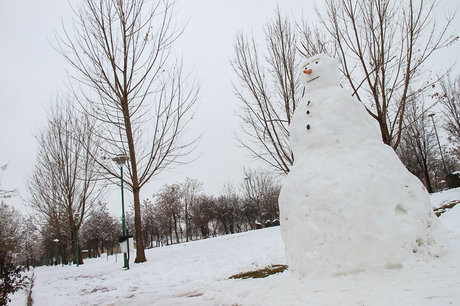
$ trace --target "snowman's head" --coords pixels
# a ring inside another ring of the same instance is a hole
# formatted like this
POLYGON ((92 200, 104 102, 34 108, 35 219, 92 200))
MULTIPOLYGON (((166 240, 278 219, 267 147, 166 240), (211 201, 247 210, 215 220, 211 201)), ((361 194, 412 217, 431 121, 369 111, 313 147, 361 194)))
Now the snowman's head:
POLYGON ((303 63, 301 71, 301 81, 306 88, 313 88, 327 86, 338 86, 340 83, 340 73, 337 60, 325 54, 318 54, 307 58, 303 63))

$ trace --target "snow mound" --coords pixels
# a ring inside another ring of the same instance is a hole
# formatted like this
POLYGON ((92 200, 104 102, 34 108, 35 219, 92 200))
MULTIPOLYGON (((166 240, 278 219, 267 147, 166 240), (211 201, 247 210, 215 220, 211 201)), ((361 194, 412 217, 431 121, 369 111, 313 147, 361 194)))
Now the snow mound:
POLYGON ((382 142, 379 128, 360 103, 339 86, 337 61, 323 54, 309 58, 303 67, 304 75, 302 79, 306 89, 306 95, 296 109, 290 128, 290 139, 295 159, 294 165, 285 180, 279 197, 282 236, 286 247, 286 257, 290 269, 299 276, 343 274, 384 267, 390 268, 401 267, 407 258, 417 254, 439 255, 443 248, 442 237, 437 220, 433 213, 429 195, 420 181, 405 168, 391 148, 382 142))

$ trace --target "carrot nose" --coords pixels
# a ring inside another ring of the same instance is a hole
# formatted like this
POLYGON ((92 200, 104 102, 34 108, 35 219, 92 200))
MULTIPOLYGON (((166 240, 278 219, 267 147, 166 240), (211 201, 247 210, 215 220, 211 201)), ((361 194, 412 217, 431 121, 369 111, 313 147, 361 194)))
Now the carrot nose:
POLYGON ((306 74, 310 75, 312 73, 312 69, 310 69, 302 71, 306 74))

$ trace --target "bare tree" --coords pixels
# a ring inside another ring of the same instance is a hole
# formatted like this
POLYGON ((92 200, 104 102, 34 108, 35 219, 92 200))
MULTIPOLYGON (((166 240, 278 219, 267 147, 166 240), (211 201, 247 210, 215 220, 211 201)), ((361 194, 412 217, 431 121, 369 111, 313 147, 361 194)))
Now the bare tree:
POLYGON ((161 239, 159 221, 155 213, 156 212, 155 207, 156 209, 155 203, 148 198, 142 201, 142 205, 141 209, 142 215, 142 221, 143 229, 142 231, 146 248, 153 248, 155 240, 155 246, 159 246, 161 239))
POLYGON ((224 193, 216 198, 216 217, 220 222, 222 226, 224 234, 231 234, 242 231, 242 207, 243 205, 241 197, 237 193, 235 187, 229 184, 224 187, 224 193))
POLYGON ((198 196, 197 200, 190 207, 190 212, 191 222, 193 225, 193 227, 196 231, 196 236, 203 238, 208 238, 211 236, 210 225, 215 218, 215 197, 202 194, 198 196))
POLYGON ((407 109, 404 120, 404 129, 402 133, 402 141, 397 151, 398 155, 407 168, 423 182, 429 193, 433 193, 433 184, 430 173, 434 170, 433 166, 438 156, 436 138, 434 130, 425 108, 424 100, 420 98, 416 100, 411 97, 407 102, 407 109))
POLYGON ((28 217, 24 219, 21 229, 22 234, 21 245, 22 252, 21 253, 22 261, 27 269, 31 266, 35 267, 38 260, 41 252, 40 237, 40 233, 38 228, 36 224, 36 220, 32 216, 28 216, 28 217))
POLYGON ((103 189, 97 184, 98 177, 98 166, 93 157, 96 153, 97 146, 92 137, 94 126, 85 116, 79 116, 71 104, 58 101, 51 111, 47 126, 39 132, 36 137, 38 142, 38 157, 31 177, 28 183, 28 187, 30 195, 29 204, 44 218, 45 222, 53 227, 55 238, 60 240, 63 244, 72 243, 73 257, 76 258, 76 234, 88 212, 92 209, 103 189))
POLYGON ((186 241, 189 241, 189 238, 191 238, 189 209, 196 201, 198 197, 198 193, 202 190, 202 183, 195 179, 187 177, 181 185, 181 191, 182 195, 181 196, 183 204, 184 210, 185 231, 186 237, 186 241))
POLYGON ((86 247, 89 257, 99 257, 101 252, 106 252, 108 256, 111 250, 112 254, 114 249, 118 244, 118 238, 121 236, 121 222, 110 215, 107 208, 106 203, 99 203, 96 209, 92 211, 90 215, 83 224, 81 232, 81 238, 82 246, 86 247))
POLYGON ((448 77, 445 78, 440 82, 442 91, 439 99, 443 107, 443 111, 445 120, 444 126, 448 133, 450 138, 458 144, 460 144, 460 76, 457 76, 453 81, 448 77))
MULTIPOLYGON (((185 142, 181 137, 185 128, 192 118, 191 110, 197 98, 197 88, 194 84, 189 87, 185 85, 189 76, 183 75, 181 63, 171 63, 171 47, 182 31, 175 31, 173 21, 173 3, 167 0, 163 1, 157 0, 149 2, 142 0, 125 1, 111 0, 85 0, 83 8, 76 13, 76 24, 75 33, 71 34, 65 30, 59 46, 62 54, 74 68, 73 78, 86 90, 84 96, 80 101, 87 114, 93 116, 98 122, 97 137, 103 141, 101 148, 104 157, 108 159, 121 153, 129 156, 128 170, 129 178, 127 182, 133 193, 136 247, 137 251, 135 262, 146 262, 143 243, 139 193, 142 187, 165 168, 189 153, 196 139, 185 142)), ((98 159, 110 179, 120 178, 119 168, 109 162, 98 159)))
POLYGON ((170 185, 164 185, 161 189, 155 196, 157 200, 157 205, 161 208, 161 212, 164 218, 168 220, 170 239, 171 245, 172 243, 173 230, 176 238, 176 243, 180 242, 182 237, 181 216, 182 207, 181 202, 181 186, 178 184, 174 184, 170 185), (181 237, 179 237, 179 233, 181 233, 181 237))
POLYGON ((439 2, 435 0, 407 1, 385 0, 325 0, 325 14, 319 13, 320 25, 314 27, 304 26, 303 45, 306 55, 311 55, 317 51, 319 46, 330 54, 339 58, 343 74, 358 100, 364 104, 368 112, 379 124, 383 142, 396 149, 400 142, 408 99, 416 98, 429 89, 437 81, 426 77, 425 63, 436 51, 456 41, 459 38, 449 34, 455 12, 445 18, 445 23, 440 17, 442 13, 435 11, 439 2), (410 88, 415 89, 411 93, 410 88))
POLYGON ((272 175, 267 172, 260 170, 244 169, 244 181, 242 185, 243 194, 246 199, 246 203, 247 203, 254 207, 257 212, 257 221, 262 226, 266 220, 270 220, 278 219, 279 215, 278 198, 280 187, 275 181, 272 175))
POLYGON ((265 26, 265 32, 266 50, 261 51, 258 47, 254 37, 250 38, 243 34, 238 35, 234 44, 234 57, 232 61, 232 67, 237 76, 239 82, 233 85, 236 95, 241 102, 241 108, 239 115, 242 122, 242 129, 244 136, 237 138, 241 145, 249 151, 254 157, 267 163, 272 169, 282 173, 288 173, 293 163, 293 155, 288 140, 289 134, 288 127, 301 94, 299 88, 299 84, 297 68, 300 58, 300 54, 296 48, 297 43, 294 27, 287 17, 283 17, 279 9, 278 9, 274 20, 265 26))

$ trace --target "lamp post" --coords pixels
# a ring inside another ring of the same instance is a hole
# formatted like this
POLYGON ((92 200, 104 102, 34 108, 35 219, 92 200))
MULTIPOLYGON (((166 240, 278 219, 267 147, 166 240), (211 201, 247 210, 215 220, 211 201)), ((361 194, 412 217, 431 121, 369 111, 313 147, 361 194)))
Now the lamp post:
POLYGON ((56 246, 54 248, 55 253, 54 256, 54 264, 56 267, 57 263, 57 254, 56 247, 59 241, 59 239, 53 239, 53 242, 57 243, 56 244, 56 246))
POLYGON ((436 127, 434 119, 435 113, 432 113, 427 116, 431 117, 437 140, 438 145, 440 152, 442 161, 445 174, 446 176, 448 173, 444 158, 440 143, 436 127))
MULTIPOLYGON (((122 225, 123 237, 128 240, 126 240, 127 246, 127 251, 129 254, 129 237, 127 237, 125 220, 124 199, 123 177, 123 166, 129 159, 128 155, 121 154, 111 159, 114 161, 120 166, 121 188, 121 193, 122 215, 122 225)), ((124 253, 124 268, 129 269, 129 264, 128 260, 127 253, 124 253)))
MULTIPOLYGON (((62 246, 61 244, 60 247, 60 259, 62 267, 64 265, 63 262, 62 246)), ((58 246, 59 244, 59 238, 58 240, 57 238, 53 240, 58 246)))
POLYGON ((79 245, 78 224, 78 220, 80 216, 80 215, 78 212, 74 214, 76 230, 76 262, 77 268, 79 265, 79 245))

